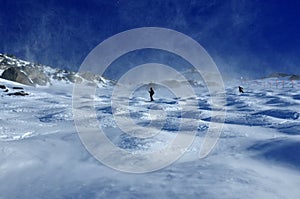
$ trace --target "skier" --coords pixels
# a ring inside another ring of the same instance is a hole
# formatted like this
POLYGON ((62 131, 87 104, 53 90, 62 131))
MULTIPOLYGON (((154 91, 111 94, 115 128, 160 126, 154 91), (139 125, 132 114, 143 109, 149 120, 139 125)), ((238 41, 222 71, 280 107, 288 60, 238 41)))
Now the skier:
POLYGON ((244 87, 239 86, 238 89, 239 87, 239 92, 242 93, 244 93, 243 88, 244 87))
POLYGON ((154 101, 153 96, 155 92, 154 91, 152 87, 149 88, 151 89, 147 92, 149 92, 151 101, 154 101))

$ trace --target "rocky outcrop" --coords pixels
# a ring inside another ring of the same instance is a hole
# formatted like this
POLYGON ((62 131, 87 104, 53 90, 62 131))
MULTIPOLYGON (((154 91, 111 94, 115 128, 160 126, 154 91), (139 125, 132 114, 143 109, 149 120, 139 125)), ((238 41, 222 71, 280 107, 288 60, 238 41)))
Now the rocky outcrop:
POLYGON ((86 80, 93 82, 93 81, 102 82, 103 82, 103 80, 101 76, 100 75, 89 72, 84 72, 80 73, 80 76, 86 80))
POLYGON ((288 79, 293 80, 300 80, 300 75, 293 75, 288 79))
MULTIPOLYGON (((13 90, 22 90, 20 91, 15 92, 11 93, 6 94, 9 96, 25 96, 30 94, 28 92, 27 94, 24 90, 24 88, 16 86, 12 87, 13 90)), ((5 92, 9 92, 8 86, 7 88, 5 85, 0 85, 0 89, 2 89, 4 93, 5 92)))
POLYGON ((47 66, 39 64, 33 63, 19 59, 11 55, 0 54, 0 71, 4 71, 1 77, 8 80, 32 86, 44 86, 53 84, 55 82, 60 81, 64 83, 84 83, 82 82, 94 84, 97 86, 108 85, 113 83, 110 81, 106 81, 102 76, 88 72, 77 73, 72 71, 54 68, 47 66))
POLYGON ((23 71, 26 73, 28 78, 36 85, 45 86, 49 83, 50 83, 50 79, 49 78, 43 71, 36 67, 30 67, 22 66, 21 69, 23 71))
POLYGON ((300 75, 293 74, 277 73, 273 73, 268 76, 264 78, 287 78, 289 80, 300 80, 300 75))
POLYGON ((56 80, 69 82, 76 83, 81 83, 82 81, 82 79, 80 77, 76 76, 76 73, 71 71, 61 70, 62 69, 58 70, 52 75, 52 78, 56 80))
POLYGON ((13 90, 23 90, 25 88, 15 86, 11 88, 15 89, 13 90))
POLYGON ((24 72, 22 72, 20 68, 12 67, 11 67, 7 69, 2 73, 1 78, 8 80, 17 82, 23 84, 32 86, 34 85, 33 83, 27 76, 24 72))
POLYGON ((279 77, 284 77, 291 76, 289 74, 281 73, 273 73, 271 74, 265 78, 279 77))
POLYGON ((7 95, 12 96, 12 95, 17 96, 24 96, 29 95, 29 94, 23 91, 18 91, 20 92, 16 92, 7 94, 7 95))

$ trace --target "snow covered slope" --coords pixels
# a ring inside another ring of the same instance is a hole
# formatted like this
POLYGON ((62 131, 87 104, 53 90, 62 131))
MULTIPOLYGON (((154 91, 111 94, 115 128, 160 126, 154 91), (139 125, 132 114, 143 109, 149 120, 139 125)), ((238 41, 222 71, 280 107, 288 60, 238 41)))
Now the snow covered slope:
MULTIPOLYGON (((0 199, 11 198, 37 199, 46 198, 190 198, 253 198, 288 199, 299 198, 300 192, 300 121, 299 117, 300 107, 300 81, 289 82, 283 87, 275 86, 273 78, 261 80, 243 82, 245 94, 238 94, 237 83, 233 86, 227 85, 227 116, 221 137, 216 147, 210 155, 204 159, 198 159, 198 153, 209 125, 211 113, 209 94, 203 87, 197 98, 190 99, 195 108, 181 116, 191 122, 200 122, 194 144, 188 149, 183 157, 170 166, 155 172, 143 174, 132 174, 122 173, 109 168, 100 163, 89 154, 81 142, 74 125, 72 111, 72 84, 55 84, 50 87, 37 87, 23 86, 29 96, 9 96, 0 89, 1 102, 0 107, 0 199)), ((134 152, 148 152, 164 146, 178 133, 179 101, 183 102, 187 99, 178 99, 171 96, 165 97, 163 91, 157 90, 155 97, 155 104, 148 102, 148 92, 141 90, 131 100, 129 107, 132 119, 138 124, 145 127, 150 119, 149 111, 158 107, 166 111, 167 117, 160 135, 145 139, 135 138, 121 132, 116 127, 112 113, 110 99, 113 87, 109 86, 98 88, 94 101, 98 119, 113 143, 123 149, 134 152)), ((0 79, 0 84, 4 84, 10 89, 20 84, 0 79)), ((188 125, 181 131, 189 131, 188 125)), ((160 122, 159 117, 151 120, 160 122)), ((148 128, 150 132, 155 125, 148 128)))

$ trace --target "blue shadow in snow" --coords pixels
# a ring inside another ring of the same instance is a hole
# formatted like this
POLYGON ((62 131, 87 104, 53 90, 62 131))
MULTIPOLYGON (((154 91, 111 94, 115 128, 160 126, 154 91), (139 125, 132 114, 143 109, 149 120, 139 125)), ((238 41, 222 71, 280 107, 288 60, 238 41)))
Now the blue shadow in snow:
POLYGON ((295 120, 299 118, 299 113, 294 111, 288 110, 283 110, 277 109, 273 110, 273 109, 271 110, 267 110, 258 112, 253 114, 254 115, 264 115, 273 117, 283 119, 291 119, 295 120))
POLYGON ((166 104, 172 105, 173 104, 177 104, 178 103, 176 99, 173 100, 169 99, 171 100, 161 99, 156 99, 156 101, 155 99, 153 103, 166 104))
POLYGON ((271 105, 282 107, 282 106, 286 106, 295 105, 295 103, 291 103, 278 98, 273 98, 275 99, 270 99, 270 100, 266 102, 266 104, 271 105))
POLYGON ((237 98, 236 98, 229 96, 229 98, 228 96, 226 100, 227 102, 226 106, 243 105, 244 105, 246 104, 242 101, 238 101, 237 98))
POLYGON ((296 169, 300 170, 300 142, 292 141, 284 139, 285 140, 279 140, 273 139, 273 140, 256 144, 248 148, 249 151, 259 151, 259 155, 257 155, 258 158, 262 158, 268 160, 274 161, 283 164, 291 166, 296 169))
POLYGON ((200 110, 211 110, 210 104, 207 102, 207 100, 198 99, 198 106, 200 110))
POLYGON ((97 106, 96 111, 99 112, 107 114, 112 114, 112 111, 111 106, 106 106, 104 107, 98 107, 97 106))
POLYGON ((290 135, 300 135, 300 125, 291 125, 293 126, 281 127, 277 128, 275 127, 277 130, 283 133, 290 135))
POLYGON ((296 95, 295 96, 294 94, 293 99, 298 100, 300 100, 300 94, 296 95))
POLYGON ((54 122, 66 120, 64 118, 60 117, 60 114, 66 112, 64 111, 58 111, 56 112, 50 112, 46 113, 42 116, 41 116, 37 118, 41 121, 39 122, 48 123, 54 122))

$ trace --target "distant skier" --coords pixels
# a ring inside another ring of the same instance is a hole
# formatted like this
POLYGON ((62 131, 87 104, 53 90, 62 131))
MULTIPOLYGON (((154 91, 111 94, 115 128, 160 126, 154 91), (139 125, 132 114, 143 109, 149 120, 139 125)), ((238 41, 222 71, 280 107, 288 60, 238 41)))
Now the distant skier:
POLYGON ((151 101, 154 101, 153 96, 155 92, 154 91, 152 87, 149 88, 151 89, 147 92, 149 92, 151 101))
POLYGON ((239 87, 239 92, 242 93, 244 93, 243 88, 244 87, 239 86, 238 89, 239 87))

